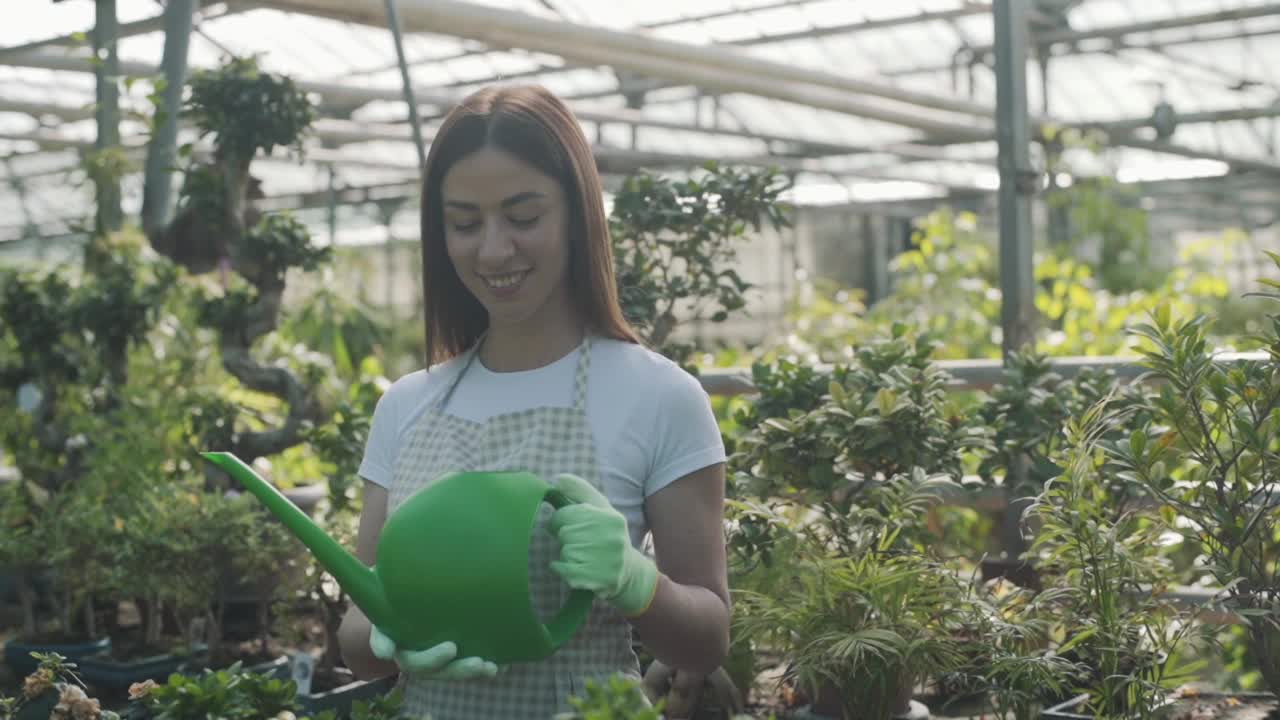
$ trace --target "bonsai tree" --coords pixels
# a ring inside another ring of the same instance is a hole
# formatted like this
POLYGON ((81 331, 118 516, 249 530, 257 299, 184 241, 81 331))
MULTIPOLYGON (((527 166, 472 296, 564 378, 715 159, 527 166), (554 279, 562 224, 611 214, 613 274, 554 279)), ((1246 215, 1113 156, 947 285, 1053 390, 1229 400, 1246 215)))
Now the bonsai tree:
MULTIPOLYGON (((1280 573, 1275 559, 1280 551, 1280 515, 1277 510, 1280 487, 1280 325, 1280 312, 1269 316, 1269 326, 1257 340, 1266 350, 1266 359, 1227 367, 1215 362, 1207 340, 1209 322, 1203 315, 1176 322, 1166 305, 1135 331, 1152 342, 1143 362, 1161 385, 1152 421, 1132 432, 1127 442, 1113 444, 1107 451, 1126 476, 1154 495, 1172 513, 1183 519, 1178 530, 1203 553, 1205 570, 1224 591, 1228 605, 1248 627, 1253 653, 1269 690, 1280 694, 1280 573)), ((1280 286, 1275 280, 1263 280, 1272 289, 1280 286)), ((1280 300, 1280 294, 1272 292, 1261 295, 1280 300)), ((1280 255, 1270 254, 1280 269, 1280 255)))
MULTIPOLYGON (((258 152, 271 153, 276 146, 298 150, 316 114, 310 100, 289 79, 261 71, 255 58, 232 58, 218 68, 194 73, 183 112, 213 144, 211 158, 193 162, 185 175, 176 215, 170 224, 152 231, 149 240, 156 250, 196 276, 216 269, 221 272, 220 292, 211 292, 201 304, 197 322, 216 331, 223 367, 248 390, 278 399, 285 407, 283 420, 259 422, 256 428, 239 416, 216 438, 219 449, 233 452, 247 462, 277 454, 302 442, 302 431, 313 407, 309 384, 286 364, 261 362, 253 357, 253 346, 277 328, 289 269, 314 270, 329 257, 329 249, 312 247, 307 228, 289 214, 262 215, 251 203, 262 192, 249 171, 258 152)), ((185 145, 180 154, 194 155, 192 148, 185 145)), ((221 475, 209 468, 210 478, 221 475)))
POLYGON ((748 230, 758 233, 766 226, 776 231, 790 225, 789 207, 778 201, 787 184, 775 170, 725 168, 710 162, 695 176, 679 181, 642 172, 626 178, 615 196, 609 221, 620 298, 625 316, 642 335, 647 344, 695 373, 697 369, 688 362, 695 347, 672 339, 678 325, 701 321, 722 322, 746 306, 745 293, 751 288, 732 268, 738 244, 744 241, 748 230))
MULTIPOLYGON (((175 284, 175 275, 170 265, 145 258, 135 237, 126 232, 94 240, 94 260, 79 277, 59 268, 40 273, 13 271, 0 272, 0 404, 15 411, 0 413, 0 441, 18 468, 23 481, 8 487, 4 511, 13 533, 0 538, 0 558, 15 570, 24 619, 23 635, 32 636, 40 629, 35 610, 34 579, 48 563, 44 554, 51 541, 50 530, 64 493, 75 493, 89 470, 89 459, 98 448, 102 437, 85 430, 90 418, 110 420, 129 409, 123 399, 129 388, 131 350, 145 345, 175 284)), ((92 595, 81 595, 86 615, 64 607, 55 613, 65 622, 76 617, 85 619, 79 628, 61 626, 61 633, 82 636, 94 629, 92 595)), ((70 597, 66 588, 54 592, 55 606, 70 597)))

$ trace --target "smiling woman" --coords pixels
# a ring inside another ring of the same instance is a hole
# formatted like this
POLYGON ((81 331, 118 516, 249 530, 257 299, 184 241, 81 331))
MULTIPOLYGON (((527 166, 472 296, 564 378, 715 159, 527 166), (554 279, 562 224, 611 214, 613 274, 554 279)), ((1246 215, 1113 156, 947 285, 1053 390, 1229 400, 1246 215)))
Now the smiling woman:
POLYGON ((491 336, 495 325, 503 325, 507 337, 538 327, 540 332, 577 333, 581 320, 576 315, 566 279, 569 272, 570 246, 565 195, 558 183, 508 151, 486 146, 458 162, 443 178, 446 252, 460 281, 486 310, 491 336))
POLYGON ((515 363, 535 367, 555 357, 519 357, 521 348, 530 348, 529 333, 567 338, 580 335, 584 325, 605 336, 634 343, 638 337, 628 328, 614 299, 616 292, 601 185, 590 146, 572 114, 561 101, 539 87, 486 88, 465 99, 442 125, 431 146, 422 196, 422 231, 428 362, 439 362, 457 355, 490 330, 483 352, 485 361, 515 353, 515 363), (496 287, 518 281, 513 290, 496 287))
POLYGON ((370 565, 386 516, 445 473, 464 471, 528 471, 553 482, 574 504, 540 514, 531 540, 528 585, 537 615, 546 620, 560 610, 572 590, 589 590, 596 598, 587 621, 556 653, 540 661, 499 666, 484 657, 460 657, 452 642, 425 649, 399 648, 354 607, 344 620, 341 635, 345 662, 363 679, 400 672, 408 714, 443 720, 546 718, 571 710, 569 698, 584 693, 586 681, 621 674, 639 680, 639 662, 632 648, 633 629, 664 665, 705 675, 716 668, 728 652, 729 605, 723 528, 725 448, 709 399, 697 380, 667 358, 641 345, 620 311, 601 185, 588 141, 564 103, 540 87, 487 88, 466 99, 447 117, 432 144, 422 189, 422 244, 428 368, 398 379, 378 402, 360 474, 366 480, 357 552, 370 565), (655 559, 640 550, 651 534, 655 559))

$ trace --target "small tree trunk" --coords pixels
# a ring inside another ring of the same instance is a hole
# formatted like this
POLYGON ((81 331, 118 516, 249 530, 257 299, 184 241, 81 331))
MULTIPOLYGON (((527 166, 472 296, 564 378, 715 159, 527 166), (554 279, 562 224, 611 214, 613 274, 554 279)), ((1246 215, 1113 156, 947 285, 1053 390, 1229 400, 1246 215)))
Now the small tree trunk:
POLYGON ((149 598, 148 607, 145 623, 144 644, 154 646, 159 644, 163 625, 164 609, 163 603, 157 594, 153 593, 149 598))
POLYGON ((20 569, 16 575, 17 591, 22 612, 23 622, 23 636, 32 639, 38 632, 38 624, 35 612, 36 594, 25 570, 20 569))
POLYGON ((211 619, 208 631, 208 643, 211 650, 223 647, 223 635, 227 602, 226 597, 226 582, 220 582, 217 587, 214 604, 210 615, 211 619))
POLYGON ((270 614, 270 597, 265 595, 258 599, 257 608, 257 619, 260 636, 260 651, 264 657, 269 650, 270 628, 269 616, 270 614))
POLYGON ((92 594, 89 594, 85 601, 84 608, 84 617, 86 638, 92 640, 98 638, 96 618, 95 614, 96 610, 92 594))
POLYGON ((71 591, 69 588, 63 590, 60 603, 59 614, 61 625, 61 632, 66 636, 71 636, 73 632, 73 612, 71 591))
POLYGON ((341 660, 341 649, 338 633, 346 607, 345 597, 341 592, 336 600, 330 599, 319 589, 324 612, 325 645, 318 669, 331 670, 337 666, 341 660))

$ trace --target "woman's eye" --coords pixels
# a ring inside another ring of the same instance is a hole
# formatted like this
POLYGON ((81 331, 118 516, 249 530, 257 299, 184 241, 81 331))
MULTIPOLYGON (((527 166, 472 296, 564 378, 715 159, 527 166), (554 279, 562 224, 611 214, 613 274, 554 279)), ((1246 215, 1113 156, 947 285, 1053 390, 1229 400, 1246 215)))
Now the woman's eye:
POLYGON ((478 228, 480 225, 480 221, 473 221, 469 222, 461 223, 456 222, 452 224, 453 230, 457 232, 469 232, 478 228))
POLYGON ((517 227, 522 228, 529 228, 536 224, 540 219, 541 216, 534 216, 529 218, 509 218, 510 222, 517 227))

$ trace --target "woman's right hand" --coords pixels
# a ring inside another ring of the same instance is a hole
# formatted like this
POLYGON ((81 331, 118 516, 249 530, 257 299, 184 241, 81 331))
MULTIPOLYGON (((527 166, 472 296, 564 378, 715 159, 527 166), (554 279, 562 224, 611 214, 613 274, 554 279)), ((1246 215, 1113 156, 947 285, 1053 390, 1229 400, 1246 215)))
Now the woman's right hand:
POLYGON ((501 670, 497 664, 477 657, 457 658, 457 648, 455 643, 447 642, 419 651, 398 650, 394 641, 375 626, 371 626, 369 645, 374 655, 383 660, 394 660, 401 671, 416 676, 426 676, 433 679, 450 680, 465 680, 493 678, 501 670))

